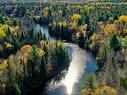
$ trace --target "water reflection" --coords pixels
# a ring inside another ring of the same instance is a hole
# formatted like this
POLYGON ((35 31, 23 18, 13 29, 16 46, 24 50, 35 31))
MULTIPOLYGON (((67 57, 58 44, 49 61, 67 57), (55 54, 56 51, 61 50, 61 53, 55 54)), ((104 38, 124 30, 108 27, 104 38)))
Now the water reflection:
POLYGON ((65 78, 65 80, 63 80, 64 85, 67 87, 67 91, 69 95, 72 93, 72 90, 74 83, 78 83, 79 82, 79 78, 80 80, 84 71, 85 67, 84 62, 85 64, 86 56, 85 58, 86 54, 85 51, 81 49, 77 46, 72 44, 65 44, 71 47, 73 47, 73 49, 72 58, 73 58, 70 64, 68 72, 65 78))
MULTIPOLYGON (((72 60, 69 67, 68 71, 65 77, 66 78, 62 78, 61 81, 55 81, 56 78, 55 78, 49 83, 45 89, 46 93, 45 91, 42 95, 70 95, 79 95, 80 93, 80 81, 85 74, 86 73, 88 73, 93 72, 97 70, 96 61, 94 57, 89 53, 88 53, 84 50, 78 47, 77 45, 69 43, 65 43, 65 45, 66 45, 68 49, 68 53, 72 59, 72 60)), ((53 40, 52 39, 49 35, 48 31, 48 27, 44 26, 36 25, 36 28, 35 29, 44 33, 47 39, 48 38, 49 40, 53 40)))
POLYGON ((85 76, 85 70, 88 73, 95 71, 97 69, 96 65, 96 61, 92 56, 92 55, 86 52, 82 49, 80 48, 76 45, 69 43, 65 43, 65 44, 68 48, 68 49, 72 48, 74 50, 69 50, 68 52, 70 52, 71 51, 72 55, 72 60, 69 67, 68 71, 65 77, 66 78, 64 78, 59 82, 56 81, 55 84, 51 82, 48 87, 50 88, 46 89, 47 91, 46 95, 79 95, 80 93, 80 81, 82 78, 84 74, 85 76), (88 63, 89 65, 86 64, 88 63))
POLYGON ((44 25, 40 26, 42 25, 36 24, 35 25, 35 29, 36 31, 44 33, 44 34, 46 38, 47 39, 51 41, 51 40, 55 40, 55 38, 51 37, 50 38, 48 26, 44 25))

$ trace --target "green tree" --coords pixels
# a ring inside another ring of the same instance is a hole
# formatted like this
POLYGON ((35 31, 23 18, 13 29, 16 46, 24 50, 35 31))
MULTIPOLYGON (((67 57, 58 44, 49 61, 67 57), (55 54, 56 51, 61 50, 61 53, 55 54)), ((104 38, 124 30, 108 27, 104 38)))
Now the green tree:
POLYGON ((116 34, 114 33, 110 36, 109 40, 110 42, 110 46, 115 52, 121 49, 121 45, 118 39, 116 34))
POLYGON ((101 71, 103 67, 105 62, 106 62, 107 58, 107 54, 106 47, 103 47, 102 49, 101 47, 98 53, 96 58, 97 60, 98 70, 101 71))
POLYGON ((85 44, 85 38, 83 33, 81 31, 79 38, 78 39, 78 43, 81 48, 84 48, 85 44))
POLYGON ((17 83, 14 83, 13 85, 13 89, 15 94, 13 95, 21 95, 21 91, 17 83))
POLYGON ((92 74, 87 74, 84 78, 81 83, 81 88, 86 88, 95 89, 93 88, 97 87, 97 82, 95 73, 90 73, 92 74))

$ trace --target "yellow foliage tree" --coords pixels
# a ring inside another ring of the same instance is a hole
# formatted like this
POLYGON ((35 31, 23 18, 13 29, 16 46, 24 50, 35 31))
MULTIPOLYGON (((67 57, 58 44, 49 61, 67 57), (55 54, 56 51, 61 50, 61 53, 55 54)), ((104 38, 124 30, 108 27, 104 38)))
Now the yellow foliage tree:
POLYGON ((119 19, 121 21, 127 22, 127 16, 123 15, 124 16, 120 16, 119 19))
POLYGON ((93 42, 97 41, 99 39, 99 35, 95 33, 94 33, 91 38, 93 42))
POLYGON ((46 17, 48 16, 48 9, 50 8, 46 7, 42 10, 42 12, 45 18, 46 17))
POLYGON ((86 31, 88 26, 89 25, 86 24, 79 26, 79 31, 86 31))
POLYGON ((71 24, 70 22, 71 26, 72 27, 74 28, 77 27, 77 22, 75 21, 74 20, 71 24))
POLYGON ((93 95, 93 93, 92 89, 88 88, 85 89, 84 88, 81 92, 81 95, 93 95))
POLYGON ((6 33, 2 30, 0 30, 0 35, 1 37, 5 37, 6 35, 6 33))
POLYGON ((3 60, 1 64, 0 65, 0 70, 6 69, 6 68, 8 65, 7 60, 3 60))
POLYGON ((67 22, 65 21, 63 21, 63 26, 66 27, 67 26, 67 22))
POLYGON ((74 14, 71 16, 71 20, 79 20, 81 17, 81 15, 79 14, 74 14))
POLYGON ((8 48, 12 48, 14 46, 10 44, 11 43, 5 42, 5 47, 8 48))
POLYGON ((95 92, 94 91, 95 95, 117 95, 117 93, 116 89, 112 88, 113 87, 107 86, 106 85, 101 87, 100 87, 94 90, 96 91, 95 92))
POLYGON ((40 49, 39 48, 38 55, 40 57, 45 55, 45 54, 44 50, 40 49))
POLYGON ((116 32, 117 29, 115 24, 107 24, 104 29, 104 32, 103 32, 106 37, 110 35, 114 32, 116 32))
POLYGON ((9 27, 11 32, 15 32, 14 31, 19 29, 19 26, 14 26, 16 27, 9 27))
POLYGON ((82 90, 81 91, 81 95, 117 95, 117 90, 116 89, 106 85, 106 81, 104 79, 101 84, 101 85, 94 89, 86 88, 82 90))

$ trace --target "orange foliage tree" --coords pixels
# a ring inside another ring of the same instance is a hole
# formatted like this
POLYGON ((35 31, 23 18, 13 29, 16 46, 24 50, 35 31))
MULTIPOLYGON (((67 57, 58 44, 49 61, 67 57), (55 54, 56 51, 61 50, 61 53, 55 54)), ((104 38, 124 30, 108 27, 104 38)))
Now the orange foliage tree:
POLYGON ((32 46, 30 45, 26 45, 21 48, 21 53, 23 57, 24 63, 27 63, 27 60, 31 50, 32 46))

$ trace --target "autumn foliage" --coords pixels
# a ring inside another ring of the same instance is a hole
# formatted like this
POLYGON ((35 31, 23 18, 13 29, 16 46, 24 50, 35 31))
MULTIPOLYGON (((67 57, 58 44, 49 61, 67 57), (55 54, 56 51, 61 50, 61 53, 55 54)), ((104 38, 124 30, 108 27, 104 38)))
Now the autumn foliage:
POLYGON ((106 85, 106 81, 104 79, 101 84, 101 85, 94 89, 88 88, 86 88, 81 91, 81 95, 117 95, 117 90, 116 89, 111 87, 111 86, 106 85))
POLYGON ((21 53, 23 57, 24 61, 24 63, 27 63, 27 60, 31 51, 32 46, 30 45, 26 45, 21 48, 21 53))
POLYGON ((119 17, 119 20, 125 22, 127 22, 127 16, 123 15, 119 17))
POLYGON ((81 19, 81 15, 79 14, 73 14, 71 17, 72 20, 77 20, 81 19))

